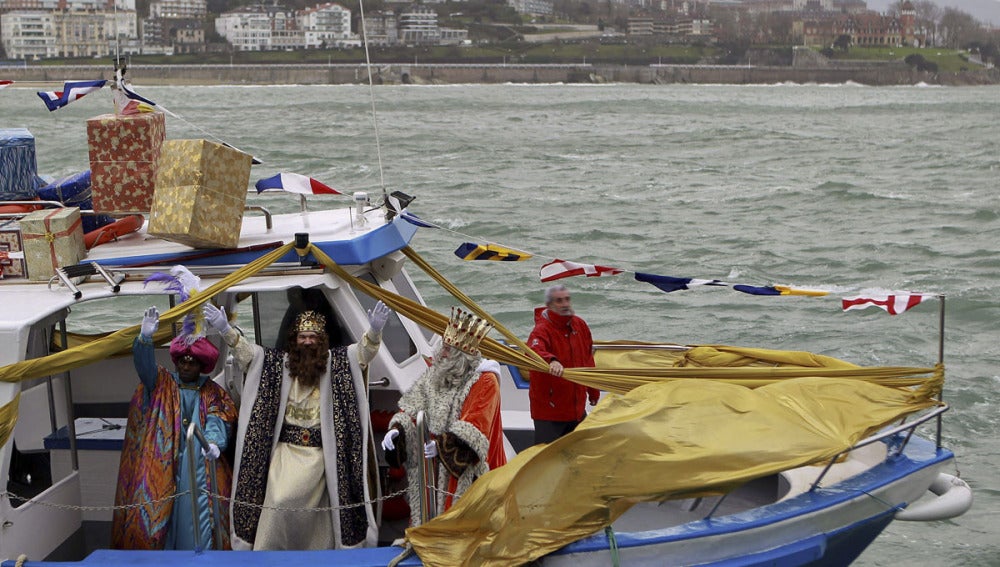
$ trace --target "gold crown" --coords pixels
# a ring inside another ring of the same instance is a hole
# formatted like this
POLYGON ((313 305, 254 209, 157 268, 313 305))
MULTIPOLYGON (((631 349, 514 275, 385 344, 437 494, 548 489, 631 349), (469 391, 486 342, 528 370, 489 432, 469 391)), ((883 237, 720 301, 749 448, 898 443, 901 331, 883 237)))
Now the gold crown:
POLYGON ((305 311, 298 315, 295 321, 294 332, 303 332, 326 333, 326 318, 320 313, 313 311, 305 311))
POLYGON ((475 355, 479 354, 478 347, 481 341, 493 327, 489 322, 459 308, 452 307, 452 314, 443 336, 444 343, 468 354, 475 355))

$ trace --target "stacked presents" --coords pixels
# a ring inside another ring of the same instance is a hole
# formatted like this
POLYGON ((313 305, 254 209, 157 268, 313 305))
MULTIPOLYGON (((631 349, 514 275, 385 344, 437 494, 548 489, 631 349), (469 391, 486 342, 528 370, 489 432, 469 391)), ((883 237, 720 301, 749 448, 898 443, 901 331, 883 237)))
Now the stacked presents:
POLYGON ((84 233, 90 230, 107 230, 116 226, 100 227, 115 219, 103 215, 149 214, 148 234, 197 248, 234 248, 238 243, 249 181, 251 156, 225 145, 203 140, 165 140, 165 116, 158 111, 129 115, 106 114, 87 120, 90 171, 68 177, 40 190, 36 189, 33 139, 27 131, 0 130, 0 201, 8 194, 31 199, 57 200, 68 206, 62 208, 37 210, 22 217, 18 224, 0 231, 0 267, 8 277, 28 277, 33 280, 48 281, 57 268, 82 262, 86 256, 84 233), (24 264, 15 266, 6 251, 16 251, 23 246, 24 264), (30 178, 30 191, 24 188, 30 178), (81 217, 81 208, 88 213, 81 217))
POLYGON ((93 203, 95 211, 116 212, 150 212, 148 234, 198 248, 232 248, 237 244, 241 227, 252 158, 247 154, 223 145, 205 140, 165 140, 164 115, 158 112, 127 115, 104 115, 88 120, 88 137, 93 184, 93 203))

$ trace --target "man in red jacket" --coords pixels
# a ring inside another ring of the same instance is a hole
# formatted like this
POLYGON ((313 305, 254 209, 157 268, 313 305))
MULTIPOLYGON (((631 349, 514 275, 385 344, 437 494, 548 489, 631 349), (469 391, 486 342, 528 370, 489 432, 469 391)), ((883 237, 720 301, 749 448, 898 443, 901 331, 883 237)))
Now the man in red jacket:
POLYGON ((529 390, 530 412, 535 426, 534 443, 549 443, 574 430, 586 415, 585 404, 589 397, 590 405, 596 405, 600 394, 599 389, 586 387, 562 378, 564 368, 595 367, 591 332, 584 320, 574 314, 571 304, 570 293, 564 285, 553 285, 545 291, 545 307, 535 308, 535 325, 526 344, 549 364, 549 373, 531 371, 529 390))

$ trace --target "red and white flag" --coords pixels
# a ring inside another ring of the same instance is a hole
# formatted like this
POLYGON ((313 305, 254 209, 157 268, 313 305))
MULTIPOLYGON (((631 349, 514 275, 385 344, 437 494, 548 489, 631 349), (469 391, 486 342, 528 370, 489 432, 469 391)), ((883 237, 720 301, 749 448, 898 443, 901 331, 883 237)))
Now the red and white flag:
POLYGON ((541 282, 547 282, 568 277, 584 275, 588 277, 595 277, 615 275, 622 273, 624 271, 617 268, 587 264, 583 264, 556 259, 552 262, 543 265, 540 270, 540 278, 541 282))
POLYGON ((11 80, 0 80, 0 89, 2 89, 13 84, 15 82, 11 80))
POLYGON ((902 294, 895 294, 864 296, 859 296, 842 299, 843 310, 862 309, 873 306, 878 307, 886 311, 891 315, 894 315, 902 313, 922 302, 927 296, 919 294, 906 293, 902 294))

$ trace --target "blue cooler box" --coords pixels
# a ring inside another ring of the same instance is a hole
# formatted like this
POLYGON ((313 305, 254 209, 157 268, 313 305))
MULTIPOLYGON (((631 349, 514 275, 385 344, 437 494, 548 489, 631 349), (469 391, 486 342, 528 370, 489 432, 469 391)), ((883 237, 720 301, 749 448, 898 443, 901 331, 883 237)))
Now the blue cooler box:
MULTIPOLYGON (((91 185, 91 170, 86 170, 56 181, 38 190, 38 197, 43 200, 57 201, 69 206, 79 207, 83 211, 92 210, 91 185)), ((87 233, 106 225, 113 223, 116 219, 107 215, 98 215, 82 214, 82 232, 87 233)))
POLYGON ((22 128, 0 128, 0 201, 23 200, 36 199, 36 181, 37 167, 34 136, 26 129, 22 128))

